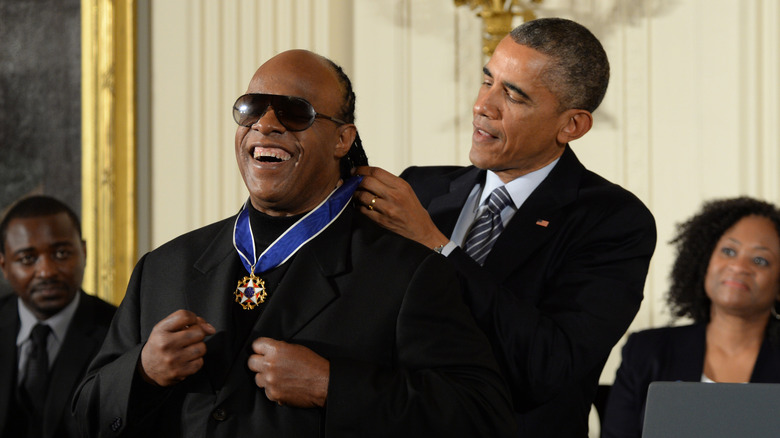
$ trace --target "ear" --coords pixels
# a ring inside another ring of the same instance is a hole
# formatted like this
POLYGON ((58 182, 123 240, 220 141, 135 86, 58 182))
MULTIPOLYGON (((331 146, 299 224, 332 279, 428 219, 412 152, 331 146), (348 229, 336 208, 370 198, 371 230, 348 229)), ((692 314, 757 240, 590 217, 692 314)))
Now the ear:
POLYGON ((4 252, 0 251, 0 272, 2 272, 2 275, 7 281, 9 278, 6 272, 6 267, 7 269, 6 262, 6 258, 4 254, 4 252))
POLYGON ((589 111, 577 109, 572 109, 563 112, 561 115, 562 124, 559 130, 557 139, 560 144, 566 144, 583 136, 591 129, 593 122, 592 114, 589 111))
POLYGON ((777 309, 780 307, 780 296, 778 296, 774 302, 772 307, 770 310, 770 314, 772 318, 780 320, 780 316, 778 316, 779 313, 777 309))
POLYGON ((778 319, 780 319, 780 317, 776 316, 775 317, 775 313, 780 312, 780 281, 779 281, 776 288, 775 300, 773 304, 773 310, 776 311, 772 313, 772 316, 778 319))
POLYGON ((353 124, 346 124, 339 127, 337 143, 334 150, 334 156, 339 159, 345 156, 349 151, 356 137, 357 133, 356 126, 353 124))

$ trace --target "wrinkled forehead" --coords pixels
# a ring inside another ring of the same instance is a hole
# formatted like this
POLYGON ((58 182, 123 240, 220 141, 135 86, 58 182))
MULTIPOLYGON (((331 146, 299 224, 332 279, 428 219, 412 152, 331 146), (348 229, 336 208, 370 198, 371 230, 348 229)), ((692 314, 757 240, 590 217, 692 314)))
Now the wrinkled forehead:
POLYGON ((280 54, 270 59, 259 68, 251 80, 247 89, 247 93, 261 93, 294 96, 306 99, 320 112, 330 109, 338 109, 341 93, 341 87, 333 69, 329 67, 326 60, 312 53, 303 51, 293 51, 280 54))

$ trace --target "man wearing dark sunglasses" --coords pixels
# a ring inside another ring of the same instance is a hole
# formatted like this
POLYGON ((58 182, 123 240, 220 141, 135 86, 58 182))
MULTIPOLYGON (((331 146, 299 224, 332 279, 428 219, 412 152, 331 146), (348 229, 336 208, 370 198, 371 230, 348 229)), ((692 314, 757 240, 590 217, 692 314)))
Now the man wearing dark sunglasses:
POLYGON ((292 437, 507 436, 515 429, 509 397, 486 339, 460 299, 453 268, 424 247, 381 228, 357 212, 350 199, 360 179, 350 176, 355 166, 367 164, 354 123, 355 98, 348 78, 336 64, 311 52, 296 50, 279 54, 260 67, 232 109, 236 123, 235 154, 250 197, 238 215, 187 234, 144 256, 137 266, 107 338, 75 400, 74 409, 88 436, 185 436, 232 437, 261 436, 292 437))
POLYGON ((356 197, 364 206, 362 211, 380 224, 444 254, 459 271, 466 301, 489 338, 512 391, 518 423, 517 437, 587 437, 589 415, 604 365, 611 350, 630 325, 642 302, 644 282, 656 240, 655 221, 645 205, 631 193, 584 168, 568 144, 588 133, 609 81, 609 63, 602 45, 588 29, 567 19, 545 18, 526 22, 504 37, 483 69, 483 81, 474 103, 472 145, 469 156, 473 166, 410 167, 399 178, 379 168, 361 168, 358 173, 366 176, 356 197))

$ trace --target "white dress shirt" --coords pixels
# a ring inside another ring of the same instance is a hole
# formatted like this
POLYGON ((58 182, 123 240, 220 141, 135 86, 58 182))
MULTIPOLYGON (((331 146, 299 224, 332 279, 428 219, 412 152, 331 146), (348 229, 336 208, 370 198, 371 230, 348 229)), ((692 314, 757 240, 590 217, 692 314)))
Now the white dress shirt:
POLYGON ((39 323, 48 325, 51 329, 51 333, 47 340, 47 350, 50 369, 54 362, 66 335, 70 323, 78 306, 80 299, 80 292, 76 294, 73 300, 58 313, 43 321, 39 321, 27 307, 23 303, 21 299, 17 299, 18 305, 18 311, 21 323, 16 343, 18 350, 18 374, 17 384, 21 383, 25 373, 25 369, 30 350, 32 347, 32 341, 30 337, 33 327, 39 323))
POLYGON ((485 201, 492 191, 502 185, 507 188, 515 208, 505 208, 501 213, 502 222, 505 227, 517 211, 536 188, 549 174, 560 159, 556 159, 546 166, 517 178, 506 184, 492 171, 488 170, 484 184, 476 184, 470 193, 461 211, 449 241, 442 250, 442 254, 447 256, 458 246, 462 246, 466 236, 473 223, 487 207, 485 201))

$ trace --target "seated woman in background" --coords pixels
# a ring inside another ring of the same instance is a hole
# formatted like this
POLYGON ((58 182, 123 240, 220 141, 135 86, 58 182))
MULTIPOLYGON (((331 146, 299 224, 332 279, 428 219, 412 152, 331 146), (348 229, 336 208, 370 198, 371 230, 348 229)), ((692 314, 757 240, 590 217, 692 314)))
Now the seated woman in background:
POLYGON ((677 255, 671 274, 671 286, 667 299, 673 318, 688 317, 695 321, 692 325, 651 329, 630 335, 622 351, 623 357, 608 399, 601 437, 637 437, 641 435, 645 402, 649 384, 654 381, 754 382, 780 383, 780 320, 775 306, 780 298, 780 211, 772 204, 745 197, 707 202, 701 212, 679 226, 677 235, 671 242, 677 246, 677 255))

